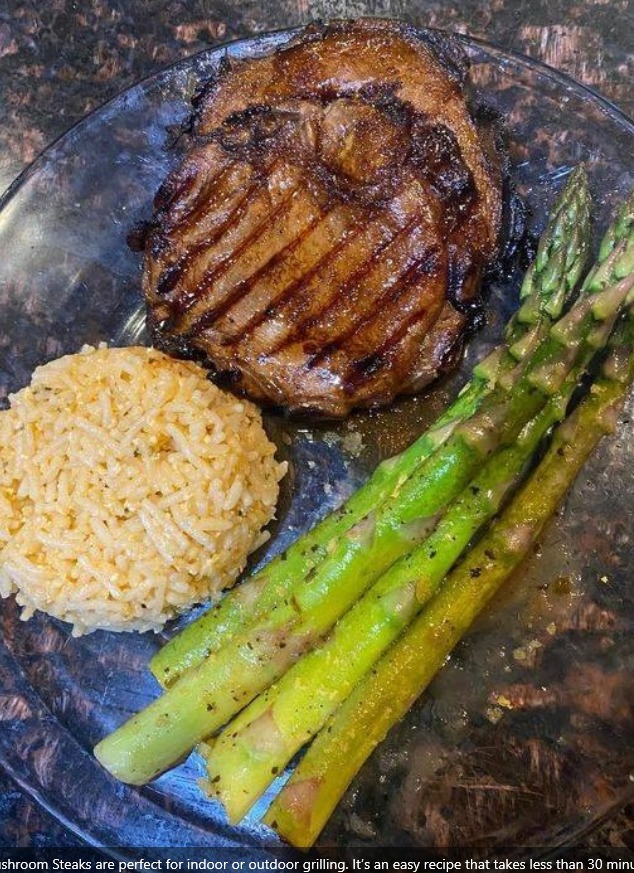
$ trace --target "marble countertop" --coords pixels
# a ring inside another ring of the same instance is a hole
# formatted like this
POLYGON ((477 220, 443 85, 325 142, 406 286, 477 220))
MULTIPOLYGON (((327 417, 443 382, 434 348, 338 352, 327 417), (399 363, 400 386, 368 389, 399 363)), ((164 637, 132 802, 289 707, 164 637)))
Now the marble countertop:
MULTIPOLYGON (((634 72, 634 8, 629 0, 424 0, 279 0, 275 3, 259 3, 252 0, 54 0, 45 3, 22 0, 5 0, 0 6, 0 193, 49 144, 89 112, 125 88, 165 66, 224 41, 272 29, 298 25, 314 18, 357 16, 362 14, 403 16, 416 24, 460 31, 544 61, 600 93, 626 114, 634 117, 634 94, 630 86, 634 72)), ((0 846, 56 846, 82 844, 28 797, 0 769, 0 846)), ((590 837, 587 845, 634 848, 634 806, 629 805, 590 837)))
POLYGON ((283 0, 269 4, 246 0, 200 0, 190 3, 179 0, 61 0, 45 3, 6 0, 0 12, 0 190, 7 186, 37 154, 79 119, 127 86, 171 63, 223 41, 281 27, 295 26, 317 17, 394 14, 420 25, 451 29, 491 41, 503 48, 536 57, 600 92, 628 115, 634 116, 634 95, 630 86, 634 72, 634 13, 630 0, 467 0, 446 3, 441 0, 283 0))

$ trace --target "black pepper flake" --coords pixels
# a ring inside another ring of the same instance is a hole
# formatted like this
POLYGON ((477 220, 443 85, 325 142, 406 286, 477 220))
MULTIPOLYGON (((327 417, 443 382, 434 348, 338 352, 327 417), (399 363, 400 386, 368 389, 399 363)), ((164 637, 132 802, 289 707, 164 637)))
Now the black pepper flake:
POLYGON ((215 708, 214 704, 210 703, 208 703, 206 707, 207 711, 210 712, 214 710, 215 708))
POLYGON ((437 552, 435 549, 431 549, 429 553, 429 558, 432 559, 436 557, 437 552))
POLYGON ((495 555, 494 551, 490 549, 486 549, 485 552, 485 556, 491 560, 495 560, 495 555))
POLYGON ((277 766, 273 766, 271 770, 272 775, 276 775, 279 773, 279 769, 277 766))
POLYGON ((481 574, 482 570, 483 569, 479 567, 475 567, 470 570, 470 576, 473 578, 478 578, 481 574))
POLYGON ((480 490, 481 489, 477 486, 472 485, 470 488, 472 494, 475 495, 479 494, 480 490))
POLYGON ((564 448, 560 446, 557 450, 557 454, 559 457, 563 457, 565 453, 564 450, 564 448))
POLYGON ((220 780, 220 775, 216 775, 211 781, 211 784, 215 784, 219 782, 220 780))

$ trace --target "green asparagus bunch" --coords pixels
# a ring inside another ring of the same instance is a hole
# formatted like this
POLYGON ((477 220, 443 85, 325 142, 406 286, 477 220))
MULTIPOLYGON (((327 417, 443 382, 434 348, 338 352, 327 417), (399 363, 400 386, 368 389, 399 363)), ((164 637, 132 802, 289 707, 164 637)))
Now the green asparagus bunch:
POLYGON ((347 788, 366 759, 422 693, 487 603, 530 551, 549 518, 553 515, 583 464, 603 435, 613 431, 618 413, 634 375, 634 318, 630 312, 628 320, 616 329, 608 359, 588 395, 555 434, 549 450, 524 487, 484 537, 448 577, 438 594, 327 722, 268 811, 265 819, 288 843, 305 848, 313 844, 347 788))
POLYGON ((185 755, 195 744, 222 726, 239 710, 287 670, 298 657, 313 646, 391 564, 429 534, 447 505, 461 492, 485 460, 500 445, 512 443, 525 425, 563 385, 571 372, 578 379, 597 348, 601 348, 630 291, 631 281, 617 281, 634 247, 628 237, 619 243, 585 286, 583 296, 564 318, 558 321, 528 359, 497 378, 497 384, 483 400, 477 413, 455 429, 453 433, 403 484, 396 498, 364 517, 336 544, 310 577, 292 589, 292 596, 279 602, 262 621, 238 634, 195 669, 188 672, 160 699, 99 744, 94 752, 109 770, 124 781, 145 782, 185 755))
POLYGON ((590 200, 585 170, 579 166, 571 175, 551 215, 548 226, 541 238, 535 260, 525 275, 520 294, 521 306, 507 326, 506 342, 475 368, 472 378, 452 405, 424 434, 402 453, 381 463, 368 481, 340 507, 246 582, 229 593, 212 609, 177 635, 155 655, 150 664, 153 673, 164 687, 169 687, 188 669, 200 663, 239 632, 253 626, 301 582, 306 580, 350 531, 385 501, 397 499, 400 488, 430 455, 448 438, 458 424, 474 414, 501 374, 512 372, 518 360, 536 348, 552 323, 563 311, 587 264, 590 238, 590 200))

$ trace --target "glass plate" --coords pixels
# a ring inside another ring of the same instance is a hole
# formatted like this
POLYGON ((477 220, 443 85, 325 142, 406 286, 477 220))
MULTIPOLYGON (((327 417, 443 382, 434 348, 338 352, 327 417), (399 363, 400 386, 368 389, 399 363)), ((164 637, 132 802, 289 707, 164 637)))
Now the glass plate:
MULTIPOLYGON (((616 437, 605 440, 578 480, 559 519, 549 527, 538 550, 488 610, 425 695, 365 766, 321 837, 321 845, 410 846, 454 845, 553 846, 573 841, 627 796, 634 767, 633 718, 634 596, 628 569, 634 565, 631 495, 634 491, 634 444, 624 423, 616 437)), ((129 250, 125 238, 135 224, 149 215, 152 197, 175 157, 168 144, 201 80, 214 72, 224 54, 249 57, 286 42, 288 31, 239 42, 198 55, 130 89, 80 123, 46 151, 8 191, 0 210, 0 398, 27 383, 35 365, 91 342, 126 344, 146 341, 138 256, 129 250)), ((158 689, 145 668, 161 637, 103 633, 73 640, 64 624, 41 616, 22 624, 12 598, 0 604, 0 760, 20 785, 80 837, 96 846, 272 846, 277 839, 258 822, 261 803, 239 828, 229 827, 218 805, 203 798, 195 782, 204 770, 197 755, 150 785, 137 789, 114 782, 96 763, 90 752, 95 742, 154 697, 158 689)), ((599 96, 543 65, 464 38, 473 65, 473 80, 509 124, 515 178, 530 207, 533 230, 540 231, 546 210, 574 163, 586 161, 597 202, 597 230, 603 227, 612 206, 634 183, 634 126, 599 96)), ((427 396, 406 400, 381 413, 357 415, 337 426, 297 424, 269 416, 271 431, 287 449, 293 466, 269 556, 352 490, 381 458, 403 447, 458 389, 476 357, 489 347, 516 301, 517 274, 492 283, 490 324, 472 340, 461 371, 427 396)))

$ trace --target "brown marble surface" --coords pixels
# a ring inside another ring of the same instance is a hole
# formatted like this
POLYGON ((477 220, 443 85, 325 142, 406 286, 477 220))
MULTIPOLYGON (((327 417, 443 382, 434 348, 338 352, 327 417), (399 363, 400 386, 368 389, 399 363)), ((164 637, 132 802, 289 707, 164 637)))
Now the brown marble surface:
MULTIPOLYGON (((316 17, 395 14, 418 24, 462 31, 539 59, 576 78, 616 104, 625 114, 634 115, 634 98, 630 85, 634 68, 634 9, 629 0, 463 0, 446 3, 441 0, 280 0, 274 3, 257 3, 253 0, 47 0, 42 2, 0 0, 0 191, 4 190, 40 151, 86 114, 123 89, 164 66, 226 40, 276 28, 298 25, 316 17)), ((79 841, 42 810, 0 771, 0 846, 53 846, 80 845, 79 841)), ((634 848, 634 805, 629 805, 589 838, 586 845, 634 848)))
POLYGON ((509 49, 536 57, 599 91, 629 115, 634 115, 634 97, 630 86, 634 70, 634 8, 629 0, 464 0, 447 3, 437 0, 280 0, 274 3, 259 3, 254 0, 141 0, 48 0, 44 3, 2 0, 0 14, 0 191, 46 146, 87 113, 119 91, 168 64, 226 40, 333 15, 398 14, 418 24, 466 32, 509 49))

